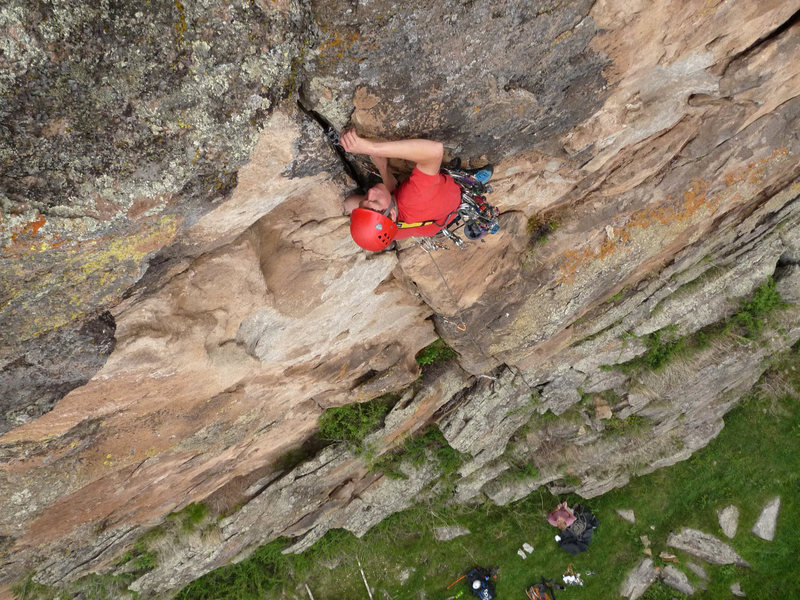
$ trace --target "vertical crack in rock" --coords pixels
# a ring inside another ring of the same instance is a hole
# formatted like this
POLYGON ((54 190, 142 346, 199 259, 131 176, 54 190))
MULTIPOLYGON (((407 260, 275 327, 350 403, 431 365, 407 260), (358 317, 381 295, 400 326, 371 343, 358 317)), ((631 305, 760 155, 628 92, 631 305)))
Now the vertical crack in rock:
POLYGON ((20 347, 5 350, 12 356, 3 360, 2 346, 0 349, 0 435, 15 427, 32 421, 51 410, 59 400, 72 390, 83 385, 102 368, 115 346, 115 319, 108 311, 93 319, 72 324, 25 343, 20 347))
POLYGON ((325 138, 340 160, 345 172, 349 175, 352 180, 357 183, 360 188, 365 191, 371 187, 362 172, 363 168, 356 160, 350 158, 348 154, 338 142, 340 134, 330 122, 318 112, 305 106, 299 99, 296 105, 309 119, 318 124, 321 130, 321 136, 325 138))

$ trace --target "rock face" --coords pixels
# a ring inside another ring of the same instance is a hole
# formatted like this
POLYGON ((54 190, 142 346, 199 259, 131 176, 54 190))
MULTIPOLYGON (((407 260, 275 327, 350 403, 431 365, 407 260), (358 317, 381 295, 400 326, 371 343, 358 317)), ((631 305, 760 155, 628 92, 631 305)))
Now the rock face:
POLYGON ((715 565, 734 564, 742 566, 749 566, 747 562, 731 547, 713 536, 694 529, 684 528, 677 534, 671 533, 667 540, 667 545, 695 556, 715 565))
POLYGON ((635 514, 633 510, 629 509, 618 509, 616 512, 622 519, 630 523, 635 523, 636 521, 635 514))
MULTIPOLYGON (((800 256, 800 1, 754 0, 733 3, 619 2, 319 2, 101 4, 10 1, 0 11, 4 47, 0 59, 0 282, 0 593, 27 570, 42 584, 59 584, 96 572, 115 572, 115 559, 169 513, 201 500, 224 517, 211 537, 176 541, 131 587, 144 595, 171 591, 283 534, 299 552, 336 526, 361 534, 383 518, 412 504, 439 476, 435 462, 407 469, 407 482, 384 477, 344 446, 313 447, 312 438, 323 410, 395 392, 401 398, 368 443, 378 457, 434 422, 465 459, 457 474, 457 498, 511 502, 541 485, 590 497, 626 483, 629 477, 686 459, 721 431, 724 415, 760 377, 767 359, 800 339, 800 307, 783 308, 757 341, 724 338, 657 371, 610 369, 645 353, 653 332, 684 336, 730 317, 770 276, 787 301, 797 303, 800 256), (345 173, 362 171, 352 156, 345 166, 307 110, 340 128, 350 124, 369 137, 434 137, 469 164, 495 161, 492 201, 501 211, 502 231, 462 251, 452 248, 429 255, 412 241, 380 254, 364 254, 350 240, 340 201, 358 184, 345 173), (440 336, 456 350, 459 358, 420 373, 413 356, 440 336)), ((716 543, 694 536, 697 552, 716 543)))

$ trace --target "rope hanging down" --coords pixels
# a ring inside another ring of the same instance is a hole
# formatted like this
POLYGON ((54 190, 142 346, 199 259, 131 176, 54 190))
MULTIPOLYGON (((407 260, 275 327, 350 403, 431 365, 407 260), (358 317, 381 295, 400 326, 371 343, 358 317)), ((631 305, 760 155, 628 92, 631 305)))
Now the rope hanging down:
MULTIPOLYGON (((454 293, 448 283, 444 275, 430 250, 422 243, 418 243, 428 255, 431 259, 450 296, 451 302, 456 308, 455 318, 459 320, 456 322, 443 315, 436 313, 444 322, 455 325, 459 331, 466 333, 472 343, 485 360, 490 363, 496 360, 485 352, 478 343, 471 331, 468 330, 466 323, 458 314, 458 302, 454 293)), ((530 393, 535 393, 536 390, 529 384, 517 366, 504 363, 507 368, 513 372, 523 383, 530 393)), ((486 375, 479 376, 496 381, 498 377, 493 377, 486 375)))

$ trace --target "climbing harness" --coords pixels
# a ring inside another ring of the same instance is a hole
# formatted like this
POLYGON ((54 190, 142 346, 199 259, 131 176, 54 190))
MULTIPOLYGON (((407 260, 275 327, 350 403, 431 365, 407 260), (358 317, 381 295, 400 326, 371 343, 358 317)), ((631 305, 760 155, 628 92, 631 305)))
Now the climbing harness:
POLYGON ((437 223, 434 219, 425 221, 410 223, 398 221, 397 224, 398 229, 406 229, 426 226, 437 223))
MULTIPOLYGON (((463 235, 469 240, 473 241, 482 239, 486 234, 493 234, 500 230, 499 219, 499 210, 487 202, 485 195, 493 191, 491 186, 480 182, 474 175, 479 169, 470 171, 452 167, 442 168, 441 172, 451 177, 461 189, 461 201, 459 207, 444 219, 445 224, 437 236, 420 238, 417 243, 428 250, 436 250, 448 247, 445 240, 450 240, 460 249, 466 248, 466 242, 455 232, 463 226, 463 235)), ((426 226, 439 223, 435 220, 427 220, 420 222, 409 223, 398 221, 396 226, 400 229, 407 229, 426 226)), ((455 164, 460 164, 459 160, 455 164)))

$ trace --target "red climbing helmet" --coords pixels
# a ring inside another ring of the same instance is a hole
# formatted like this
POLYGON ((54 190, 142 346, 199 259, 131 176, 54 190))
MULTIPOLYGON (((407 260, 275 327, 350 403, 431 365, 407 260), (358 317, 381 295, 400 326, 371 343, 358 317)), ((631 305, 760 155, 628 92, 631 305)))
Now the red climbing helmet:
POLYGON ((375 252, 386 248, 394 238, 398 230, 397 225, 389 218, 378 212, 369 209, 355 208, 351 214, 350 232, 353 239, 359 246, 367 250, 375 252))

